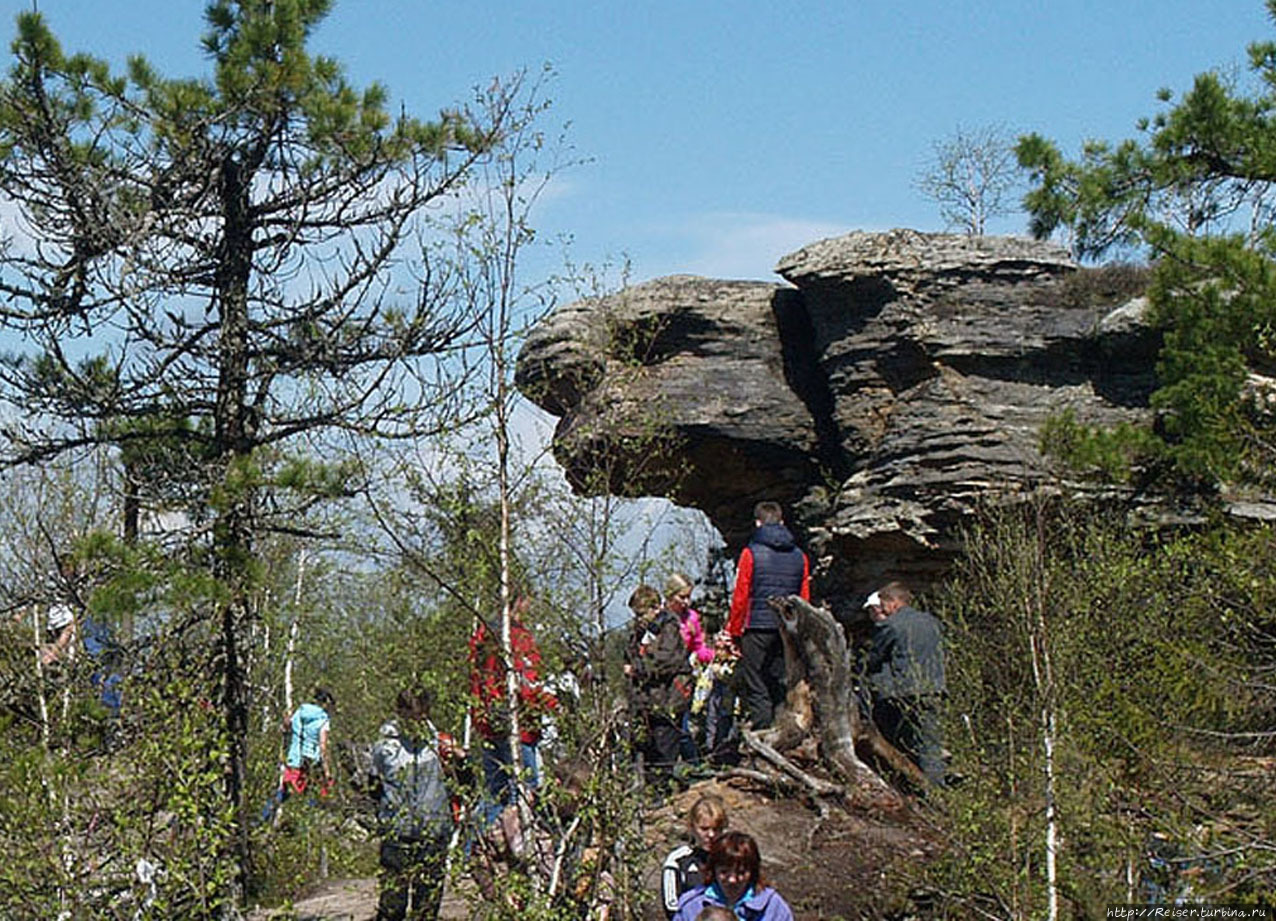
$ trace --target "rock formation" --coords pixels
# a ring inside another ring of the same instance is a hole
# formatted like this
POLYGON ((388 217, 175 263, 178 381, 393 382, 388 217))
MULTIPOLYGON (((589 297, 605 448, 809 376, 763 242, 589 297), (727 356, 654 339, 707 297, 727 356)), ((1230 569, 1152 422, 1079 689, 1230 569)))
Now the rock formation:
POLYGON ((789 284, 719 281, 683 275, 660 279, 558 310, 533 332, 519 357, 518 386, 559 420, 554 452, 579 490, 662 495, 705 511, 734 551, 747 539, 756 500, 775 497, 790 510, 790 521, 817 558, 821 595, 848 602, 888 573, 924 584, 948 566, 958 547, 960 525, 981 502, 1031 491, 1058 478, 1037 447, 1045 419, 1070 407, 1081 421, 1107 424, 1146 418, 1157 339, 1142 323, 1136 285, 1114 283, 1137 273, 1080 271, 1057 246, 1014 238, 970 237, 900 231, 853 234, 813 244, 781 259, 777 271, 789 284))

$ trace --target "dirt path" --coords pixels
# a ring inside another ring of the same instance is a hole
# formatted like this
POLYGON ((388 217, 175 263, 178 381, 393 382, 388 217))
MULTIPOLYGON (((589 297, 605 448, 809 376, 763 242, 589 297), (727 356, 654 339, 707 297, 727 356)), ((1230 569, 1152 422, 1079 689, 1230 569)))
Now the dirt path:
MULTIPOLYGON (((643 887, 653 895, 643 915, 644 921, 665 921, 656 899, 660 862, 685 834, 683 817, 700 794, 715 793, 725 800, 732 827, 749 832, 758 840, 766 876, 791 905, 797 920, 871 917, 907 891, 909 866, 933 857, 939 848, 917 817, 851 815, 836 809, 822 822, 810 808, 798 800, 774 798, 713 780, 700 783, 648 814, 643 833, 651 860, 642 869, 643 887)), ((376 907, 376 879, 346 879, 321 882, 289 911, 260 909, 248 915, 250 921, 373 921, 376 907)), ((450 920, 469 918, 468 902, 474 894, 448 886, 439 918, 450 920)))
MULTIPOLYGON (((248 914, 249 921, 359 921, 373 921, 376 913, 377 883, 373 877, 322 881, 304 898, 298 900, 290 910, 278 909, 259 909, 248 914)), ((467 919, 469 912, 464 893, 446 891, 439 919, 467 919)))

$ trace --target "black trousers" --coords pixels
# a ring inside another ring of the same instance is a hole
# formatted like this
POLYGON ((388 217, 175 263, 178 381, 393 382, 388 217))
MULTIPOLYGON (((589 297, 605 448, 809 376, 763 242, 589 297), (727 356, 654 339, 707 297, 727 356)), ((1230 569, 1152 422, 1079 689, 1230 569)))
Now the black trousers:
POLYGON ((917 765, 931 784, 942 787, 945 783, 946 766, 943 753, 941 716, 942 694, 930 694, 913 696, 881 698, 874 701, 872 713, 874 722, 884 737, 917 765))
POLYGON ((649 713, 646 717, 646 724, 648 739, 645 748, 647 765, 654 780, 661 781, 671 775, 682 751, 685 733, 683 729, 681 716, 674 717, 658 713, 649 713))
POLYGON ((783 642, 778 630, 746 630, 739 642, 741 654, 738 667, 744 684, 743 691, 746 718, 751 722, 754 730, 768 728, 773 724, 775 708, 785 699, 787 689, 783 642))
POLYGON ((380 892, 376 917, 377 921, 434 921, 438 916, 442 899, 446 869, 445 865, 448 837, 445 833, 436 837, 423 839, 388 836, 383 839, 380 849, 380 892))

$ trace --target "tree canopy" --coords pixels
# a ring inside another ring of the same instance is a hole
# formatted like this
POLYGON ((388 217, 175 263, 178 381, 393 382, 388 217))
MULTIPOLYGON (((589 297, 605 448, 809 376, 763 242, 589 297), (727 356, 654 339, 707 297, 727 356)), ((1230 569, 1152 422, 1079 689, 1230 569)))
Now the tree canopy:
MULTIPOLYGON (((1276 235, 1272 227, 1273 183, 1276 178, 1276 41, 1261 41, 1249 46, 1251 80, 1231 78, 1218 71, 1201 74, 1178 100, 1167 89, 1159 95, 1166 108, 1139 125, 1142 137, 1117 143, 1088 141, 1075 161, 1065 157, 1054 142, 1036 134, 1021 138, 1016 150, 1021 165, 1030 171, 1033 187, 1024 198, 1037 237, 1064 231, 1078 256, 1094 258, 1135 248, 1150 257, 1157 271, 1149 296, 1150 318, 1165 334, 1157 371, 1161 384, 1152 401, 1160 416, 1152 453, 1181 473, 1207 481, 1269 483, 1272 454, 1271 373, 1276 364, 1271 333, 1276 316, 1276 235)), ((1276 2, 1267 1, 1269 13, 1276 19, 1276 2)))
POLYGON ((65 54, 38 12, 20 15, 12 70, 0 89, 0 191, 19 211, 18 231, 7 235, 0 265, 1 318, 28 346, 5 361, 1 396, 26 410, 5 422, 5 458, 29 461, 100 437, 98 422, 145 418, 151 423, 139 437, 152 438, 158 406, 179 437, 213 456, 240 454, 327 424, 392 434, 414 429, 419 415, 404 393, 427 397, 430 377, 412 373, 410 359, 447 349, 466 322, 447 308, 446 290, 412 246, 425 206, 459 186, 474 161, 501 132, 503 113, 446 112, 431 122, 388 114, 384 87, 352 88, 335 61, 306 53, 306 41, 331 4, 314 0, 219 2, 209 5, 204 45, 214 66, 211 79, 164 79, 141 57, 131 58, 123 77, 89 54, 65 54), (50 418, 79 430, 51 430, 50 418))
POLYGON ((948 226, 957 226, 970 236, 983 236, 988 220, 1007 214, 1009 210, 1007 201, 1019 178, 1015 170, 1015 151, 1012 137, 1000 126, 988 125, 972 129, 957 128, 951 136, 933 143, 931 157, 916 178, 915 184, 924 196, 938 205, 940 214, 948 226))

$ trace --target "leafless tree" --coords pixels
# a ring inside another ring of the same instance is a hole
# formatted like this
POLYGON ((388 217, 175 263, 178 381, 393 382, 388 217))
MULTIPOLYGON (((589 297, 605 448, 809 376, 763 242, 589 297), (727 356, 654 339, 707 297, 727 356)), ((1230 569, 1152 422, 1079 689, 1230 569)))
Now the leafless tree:
POLYGON ((992 125, 969 130, 960 127, 948 138, 934 142, 931 157, 916 177, 915 186, 924 196, 939 206, 941 216, 948 227, 960 227, 970 236, 984 235, 989 219, 1008 214, 1012 209, 1008 201, 1019 180, 1013 140, 1002 126, 992 125))

